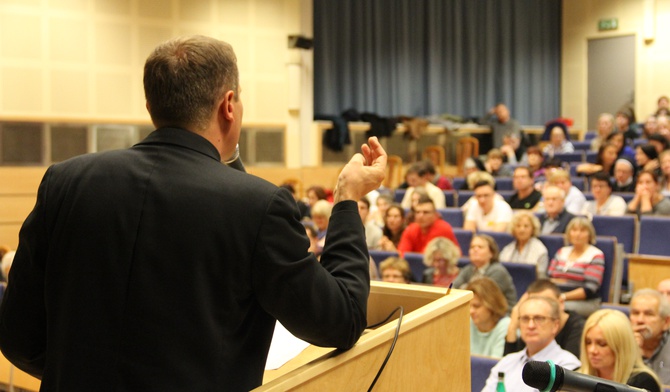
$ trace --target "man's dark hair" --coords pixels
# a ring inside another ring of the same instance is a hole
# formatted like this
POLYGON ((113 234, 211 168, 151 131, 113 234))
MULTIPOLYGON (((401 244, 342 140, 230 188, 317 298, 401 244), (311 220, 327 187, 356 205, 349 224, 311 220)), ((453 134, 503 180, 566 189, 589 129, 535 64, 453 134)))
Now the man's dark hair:
POLYGON ((488 187, 494 188, 493 187, 490 182, 483 180, 481 180, 474 184, 473 189, 473 191, 480 187, 485 186, 490 186, 488 187))
POLYGON ((529 294, 536 293, 547 290, 550 290, 555 293, 556 297, 560 297, 561 291, 559 287, 548 279, 538 279, 529 285, 526 291, 529 294))
POLYGON ((591 181, 595 181, 593 180, 605 182, 610 189, 612 189, 612 185, 610 175, 602 170, 591 175, 591 181))
POLYGON ((514 169, 515 173, 518 170, 522 170, 527 172, 529 177, 532 178, 533 178, 533 174, 531 170, 528 166, 519 166, 514 169))

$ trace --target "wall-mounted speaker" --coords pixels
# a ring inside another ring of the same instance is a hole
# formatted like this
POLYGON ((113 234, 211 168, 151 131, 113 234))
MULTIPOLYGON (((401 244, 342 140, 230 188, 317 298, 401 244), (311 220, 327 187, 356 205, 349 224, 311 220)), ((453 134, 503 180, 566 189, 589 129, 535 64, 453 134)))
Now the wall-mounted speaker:
POLYGON ((309 38, 299 35, 288 35, 288 47, 292 49, 296 48, 303 49, 312 49, 313 45, 313 39, 309 38))

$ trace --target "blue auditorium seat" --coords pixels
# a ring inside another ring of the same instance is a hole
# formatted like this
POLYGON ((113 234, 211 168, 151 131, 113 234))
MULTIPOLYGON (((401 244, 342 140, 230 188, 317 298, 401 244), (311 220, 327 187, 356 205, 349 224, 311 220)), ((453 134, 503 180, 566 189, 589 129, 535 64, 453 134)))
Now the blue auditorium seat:
POLYGON ((488 378, 492 368, 498 363, 499 359, 497 358, 473 355, 471 355, 471 392, 480 392, 485 386, 487 378, 488 378))
MULTIPOLYGON (((486 234, 492 237, 496 242, 500 251, 502 248, 513 241, 514 239, 512 235, 506 232, 481 231, 478 231, 478 234, 486 234)), ((505 260, 500 260, 503 261, 505 260)))
POLYGON ((503 265, 511 275, 516 291, 518 300, 525 293, 529 285, 537 279, 537 266, 532 264, 527 264, 506 262, 502 262, 503 265))
POLYGON ((436 209, 441 215, 443 220, 447 222, 454 228, 462 228, 464 221, 464 216, 462 211, 458 208, 446 208, 442 209, 436 209))
POLYGON ((468 190, 459 190, 458 193, 458 207, 462 207, 469 199, 471 197, 474 195, 474 191, 468 190))
POLYGON ((397 257, 399 252, 393 251, 373 250, 369 250, 369 255, 370 255, 377 266, 378 267, 381 262, 390 257, 397 257))
POLYGON ((472 231, 456 228, 452 229, 459 243, 463 257, 464 256, 468 255, 470 245, 473 235, 472 231))
POLYGON ((548 255, 550 260, 553 258, 558 250, 565 245, 564 238, 563 234, 546 234, 538 236, 538 239, 544 244, 548 251, 548 255))
POLYGON ((423 262, 423 254, 419 253, 408 252, 404 253, 404 259, 409 263, 415 282, 422 282, 423 278, 423 273, 427 267, 425 265, 423 262))
POLYGON ((604 254, 605 270, 604 268, 603 278, 601 286, 601 296, 602 302, 610 302, 610 292, 612 288, 612 280, 617 253, 616 245, 618 240, 614 237, 607 237, 597 236, 595 246, 601 250, 604 254))
POLYGON ((588 189, 587 184, 587 179, 586 177, 576 176, 571 176, 571 183, 578 189, 583 192, 588 189))
POLYGON ((454 177, 452 181, 452 185, 454 189, 455 190, 459 191, 465 182, 465 178, 463 177, 454 177))
POLYGON ((584 136, 584 140, 586 141, 590 141, 596 137, 597 135, 597 131, 587 131, 584 136))
POLYGON ((635 236, 637 221, 637 215, 629 215, 613 217, 614 216, 601 216, 597 215, 592 217, 592 223, 598 236, 613 236, 617 238, 617 242, 623 244, 624 251, 627 253, 634 253, 635 251, 634 247, 636 242, 635 236))
POLYGON ((596 163, 597 156, 597 152, 595 151, 587 151, 586 154, 585 158, 586 162, 592 163, 596 163))
POLYGON ((670 242, 668 239, 668 231, 670 228, 670 217, 650 216, 641 216, 639 227, 639 248, 637 253, 647 255, 670 256, 670 242))
POLYGON ((630 314, 630 307, 627 305, 619 305, 612 303, 602 303, 600 308, 607 309, 611 309, 620 311, 626 315, 628 317, 630 314))
POLYGON ((591 141, 589 140, 585 140, 583 141, 572 141, 575 151, 589 151, 591 146, 591 141))
POLYGON ((457 196, 456 191, 452 190, 444 190, 443 192, 445 196, 445 202, 447 207, 454 207, 456 204, 457 196))
POLYGON ((394 193, 394 198, 395 202, 400 203, 404 197, 406 192, 406 189, 396 189, 394 193))
POLYGON ((496 187, 495 187, 497 191, 514 190, 513 185, 512 178, 510 177, 496 177, 495 179, 496 183, 496 187))
POLYGON ((554 154, 554 158, 560 159, 563 162, 569 163, 572 162, 584 162, 585 158, 585 154, 584 151, 574 151, 576 152, 564 153, 560 153, 554 154))

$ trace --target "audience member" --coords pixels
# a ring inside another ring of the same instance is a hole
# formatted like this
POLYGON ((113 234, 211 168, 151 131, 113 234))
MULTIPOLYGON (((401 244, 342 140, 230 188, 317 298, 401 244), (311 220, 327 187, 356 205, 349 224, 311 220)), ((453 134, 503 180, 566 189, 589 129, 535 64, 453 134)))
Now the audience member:
POLYGON ((656 150, 659 155, 664 151, 669 149, 670 147, 670 143, 667 138, 659 134, 653 134, 648 137, 648 142, 655 147, 656 150))
POLYGON ((423 197, 419 201, 416 207, 414 207, 415 218, 415 222, 411 223, 403 232, 397 248, 400 253, 411 252, 423 253, 424 250, 429 241, 437 237, 445 237, 451 240, 457 245, 459 245, 452 228, 448 222, 444 221, 436 210, 432 200, 427 197, 423 197))
POLYGON ((396 250, 403 232, 405 229, 405 210, 398 204, 393 204, 386 210, 385 223, 382 232, 383 235, 380 241, 380 246, 382 250, 389 251, 394 251, 396 250))
POLYGON ((382 281, 386 282, 401 283, 409 284, 412 280, 412 273, 409 264, 405 259, 397 257, 389 257, 380 263, 379 268, 382 281))
POLYGON ((278 186, 285 189, 289 191, 293 197, 297 204, 300 215, 301 220, 305 218, 310 218, 310 206, 306 203, 299 199, 298 195, 296 193, 294 186, 290 183, 285 183, 278 186))
POLYGON ((657 128, 658 134, 668 138, 670 137, 670 118, 666 115, 658 115, 657 118, 657 128))
MULTIPOLYGON (((12 249, 8 246, 4 245, 0 245, 0 262, 6 254, 12 251, 12 249)), ((7 275, 8 274, 0 273, 0 281, 6 281, 7 275)), ((12 255, 12 259, 13 261, 13 257, 12 255)), ((0 266, 0 270, 1 272, 1 268, 0 266)))
POLYGON ((376 208, 371 210, 368 219, 374 222, 378 227, 383 228, 385 224, 385 220, 386 212, 390 206, 394 203, 394 199, 390 194, 386 193, 380 193, 375 202, 376 208))
POLYGON ((670 150, 666 150, 661 153, 659 157, 660 166, 661 172, 660 180, 661 194, 666 197, 670 196, 670 150))
POLYGON ((498 373, 501 372, 505 374, 504 384, 507 391, 523 392, 537 390, 526 385, 522 379, 522 372, 526 363, 530 361, 544 361, 551 360, 557 365, 569 370, 573 370, 579 368, 581 364, 578 358, 573 354, 561 348, 554 339, 560 328, 560 310, 558 302, 548 297, 535 296, 524 301, 520 304, 518 321, 520 326, 520 336, 526 344, 525 349, 504 356, 492 369, 482 392, 495 392, 498 381, 498 373))
POLYGON ((517 192, 513 194, 508 202, 512 209, 518 209, 535 210, 542 196, 542 194, 534 188, 534 182, 533 175, 530 168, 525 166, 520 166, 515 169, 513 175, 513 188, 517 192))
POLYGON ((596 137, 592 139, 591 146, 591 151, 599 151, 600 147, 614 131, 614 116, 609 113, 603 113, 599 115, 597 122, 597 133, 596 137))
POLYGON ((513 307, 517 300, 516 290, 511 277, 509 273, 503 265, 499 262, 498 255, 499 252, 497 244, 491 236, 484 234, 478 234, 473 236, 469 250, 470 263, 461 269, 457 277, 453 283, 454 287, 464 289, 468 283, 483 276, 491 278, 496 283, 504 294, 508 304, 513 307))
POLYGON ((548 251, 542 242, 537 237, 540 232, 540 224, 538 218, 530 211, 521 210, 516 212, 513 217, 511 223, 510 232, 515 239, 501 250, 499 258, 501 261, 536 265, 537 269, 537 277, 542 278, 546 276, 548 265, 548 251))
POLYGON ((649 144, 636 146, 635 152, 636 150, 635 160, 637 167, 638 171, 647 170, 652 170, 658 173, 660 172, 659 165, 658 157, 658 153, 656 149, 653 145, 649 144))
MULTIPOLYGON (((466 179, 466 181, 468 184, 468 189, 474 191, 475 185, 479 183, 485 182, 489 184, 495 190, 495 178, 489 173, 485 171, 479 171, 470 174, 466 179)), ((467 215, 467 212, 470 207, 478 204, 477 198, 473 195, 460 207, 464 214, 467 215)), ((494 199, 504 201, 504 198, 499 193, 494 193, 494 199)))
POLYGON ((521 134, 510 133, 503 136, 503 145, 499 148, 504 157, 504 162, 510 164, 514 164, 523 163, 527 162, 527 158, 526 151, 522 136, 521 134))
POLYGON ((564 206, 567 211, 573 214, 579 214, 581 211, 586 201, 584 194, 576 187, 572 184, 570 175, 568 171, 560 169, 555 169, 550 172, 548 179, 549 184, 556 186, 563 190, 565 194, 564 206))
POLYGON ((618 310, 602 309, 593 313, 586 321, 581 342, 580 360, 582 365, 578 372, 585 374, 643 389, 650 392, 662 392, 660 381, 650 368, 645 365, 640 355, 631 326, 624 314, 618 310))
POLYGON ((320 255, 323 250, 325 243, 329 220, 332 212, 332 204, 326 200, 320 199, 314 203, 311 209, 311 213, 312 219, 317 230, 317 250, 316 254, 320 255))
POLYGON ((624 138, 629 142, 639 137, 639 133, 636 128, 635 117, 632 108, 626 107, 619 110, 616 114, 616 118, 615 120, 618 132, 623 134, 624 138))
POLYGON ((504 165, 503 158, 504 156, 500 149, 494 148, 489 150, 487 154, 487 159, 485 165, 486 171, 490 173, 493 177, 508 177, 512 174, 510 168, 506 165, 504 165))
POLYGON ((482 172, 486 172, 485 164, 478 158, 474 157, 470 157, 465 160, 464 165, 464 176, 466 180, 460 188, 460 190, 471 190, 469 182, 467 180, 473 173, 482 172))
POLYGON ((562 287, 563 293, 561 297, 566 301, 565 308, 578 313, 586 317, 599 308, 601 303, 601 286, 605 268, 603 252, 599 248, 595 247, 596 235, 593 225, 586 217, 574 217, 568 225, 565 234, 565 241, 567 245, 559 249, 549 265, 548 275, 554 283, 562 287))
POLYGON ((635 151, 631 147, 626 144, 626 140, 623 133, 619 132, 613 132, 607 139, 606 141, 616 146, 618 153, 617 153, 619 158, 626 158, 633 162, 635 161, 635 151))
POLYGON ((366 242, 368 249, 373 250, 380 249, 380 242, 382 235, 382 229, 378 226, 372 220, 368 219, 370 208, 370 203, 366 196, 358 201, 358 208, 359 214, 364 225, 365 229, 366 242))
POLYGON ((582 215, 586 215, 590 217, 597 215, 610 216, 622 216, 626 213, 627 205, 624 199, 620 196, 612 194, 612 183, 608 174, 602 171, 594 174, 591 177, 590 187, 594 200, 586 201, 580 213, 582 215))
POLYGON ((566 210, 564 207, 565 192, 559 187, 552 185, 547 185, 542 193, 543 197, 544 213, 540 216, 541 230, 541 234, 564 233, 568 224, 575 216, 566 210))
POLYGON ((577 173, 589 176, 594 173, 601 171, 607 172, 612 177, 614 174, 615 163, 618 158, 616 146, 610 143, 604 142, 599 148, 595 163, 591 163, 587 162, 579 164, 577 167, 577 173))
POLYGON ((450 240, 444 237, 436 237, 428 243, 424 251, 423 261, 427 268, 424 272, 421 282, 438 286, 449 287, 457 276, 459 271, 457 264, 460 253, 460 249, 450 240))
POLYGON ((427 160, 423 162, 426 167, 426 174, 424 175, 427 179, 429 181, 434 185, 443 190, 452 190, 453 187, 450 180, 445 176, 437 172, 434 164, 431 161, 427 160))
POLYGON ((505 344, 505 336, 511 318, 507 316, 508 304, 502 292, 496 283, 492 280, 485 277, 471 281, 465 289, 473 292, 473 297, 470 303, 470 353, 476 355, 481 355, 495 357, 502 357, 505 344))
POLYGON ((658 124, 656 115, 652 114, 647 117, 642 127, 642 137, 648 140, 650 136, 658 134, 658 124))
POLYGON ((652 289, 642 289, 635 292, 630 303, 630 319, 633 329, 635 338, 640 348, 644 363, 652 369, 659 377, 664 385, 670 385, 670 343, 667 343, 670 339, 670 303, 661 293, 652 289))
POLYGON ((574 312, 565 310, 565 304, 562 298, 560 289, 548 279, 538 279, 530 285, 518 303, 512 310, 510 322, 505 340, 505 355, 514 352, 522 350, 525 346, 525 342, 519 338, 518 330, 519 328, 519 308, 521 303, 529 298, 538 297, 543 297, 550 298, 558 303, 559 307, 559 327, 558 332, 555 338, 556 343, 563 349, 570 352, 578 357, 580 350, 580 345, 583 328, 585 321, 584 317, 574 312))
POLYGON ((635 192, 635 166, 628 158, 618 158, 615 164, 614 175, 614 182, 612 185, 613 192, 635 192))
POLYGON ((412 195, 416 187, 424 187, 427 193, 432 200, 436 208, 446 208, 446 200, 445 195, 442 190, 429 181, 426 175, 428 172, 425 164, 421 162, 417 162, 408 168, 406 179, 409 185, 409 187, 406 192, 401 203, 402 208, 410 208, 412 204, 412 195))
POLYGON ((317 185, 315 185, 308 188, 306 192, 309 207, 313 207, 316 202, 320 200, 324 200, 328 201, 328 195, 324 188, 317 185))
POLYGON ((663 295, 664 295, 667 300, 670 301, 670 278, 662 280, 662 281, 658 283, 657 290, 663 295))
POLYGON ((665 115, 667 115, 666 116, 670 114, 670 99, 666 96, 662 96, 658 98, 657 103, 657 111, 655 112, 656 116, 665 115))
POLYGON ((479 181, 474 188, 474 197, 478 201, 470 206, 467 211, 463 228, 472 231, 480 230, 495 231, 499 232, 506 231, 512 217, 512 208, 501 198, 495 198, 496 193, 490 183, 483 181, 479 181))
POLYGON ((558 154, 574 152, 574 145, 569 140, 568 130, 566 125, 560 122, 552 122, 545 127, 545 134, 549 129, 549 144, 546 145, 543 150, 545 156, 552 157, 556 154, 558 154))
POLYGON ((654 172, 644 170, 638 176, 635 191, 635 195, 628 205, 627 212, 639 215, 670 215, 670 201, 661 194, 659 180, 654 172))
POLYGON ((534 179, 539 177, 544 176, 544 156, 541 151, 539 147, 535 146, 530 146, 527 150, 528 162, 528 166, 532 173, 534 179))
POLYGON ((508 108, 504 103, 499 103, 491 109, 480 121, 482 124, 489 125, 491 128, 493 147, 497 148, 503 145, 503 138, 505 135, 514 134, 519 135, 522 129, 518 121, 510 117, 510 113, 508 108))

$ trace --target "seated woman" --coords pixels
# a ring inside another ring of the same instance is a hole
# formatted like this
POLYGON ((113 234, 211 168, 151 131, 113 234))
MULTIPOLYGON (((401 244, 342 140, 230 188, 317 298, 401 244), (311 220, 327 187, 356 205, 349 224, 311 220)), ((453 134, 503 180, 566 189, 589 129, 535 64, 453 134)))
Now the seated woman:
POLYGON ((549 157, 552 157, 556 154, 567 153, 574 152, 574 146, 569 140, 568 130, 566 125, 560 122, 552 122, 545 127, 545 135, 549 132, 549 144, 547 144, 543 150, 544 154, 549 157))
POLYGON ((644 170, 638 174, 635 190, 635 195, 632 200, 628 203, 627 213, 633 213, 639 215, 670 215, 670 201, 661 194, 659 180, 655 173, 651 171, 644 170))
POLYGON ((606 172, 610 177, 614 176, 614 169, 615 163, 618 158, 618 154, 617 147, 610 143, 605 143, 600 146, 596 159, 596 163, 582 163, 577 166, 577 173, 588 176, 600 171, 606 172))
POLYGON ((545 278, 548 265, 548 250, 544 245, 537 237, 540 232, 540 222, 533 212, 520 210, 514 213, 511 223, 510 232, 515 239, 503 248, 498 258, 502 261, 537 265, 537 278, 545 278))
POLYGON ((661 192, 665 197, 670 196, 670 150, 666 150, 659 155, 659 159, 661 171, 662 174, 660 178, 661 192))
POLYGON ((619 158, 626 158, 634 162, 635 160, 635 152, 630 146, 626 145, 625 138, 623 133, 616 131, 618 132, 614 132, 608 136, 606 141, 609 143, 614 144, 617 149, 617 154, 619 158))
POLYGON ((637 167, 638 171, 645 170, 651 170, 660 175, 659 163, 658 158, 658 154, 655 147, 652 144, 638 145, 635 150, 635 160, 637 167))
POLYGON ((401 283, 410 283, 412 280, 412 273, 409 264, 405 259, 397 257, 389 257, 380 263, 379 268, 382 281, 386 282, 401 283))
POLYGON ((398 204, 393 204, 386 209, 384 226, 382 230, 383 235, 380 241, 380 249, 387 251, 395 251, 405 228, 405 210, 398 204))
POLYGON ((544 156, 541 151, 539 147, 535 146, 529 146, 527 152, 528 166, 532 173, 534 179, 544 176, 544 156))
POLYGON ((508 305, 506 300, 502 292, 496 283, 490 279, 485 277, 472 281, 465 289, 473 292, 473 297, 470 303, 470 342, 471 354, 498 357, 502 357, 505 345, 505 338, 510 319, 507 315, 508 305))
POLYGON ((379 195, 375 201, 376 209, 371 209, 369 215, 368 220, 374 222, 378 227, 383 228, 385 223, 386 212, 390 206, 394 203, 393 197, 390 195, 385 193, 379 195))
POLYGON ((453 284, 454 287, 464 289, 470 282, 483 276, 490 278, 496 283, 504 294, 509 306, 513 307, 517 301, 516 289, 513 283, 511 276, 507 270, 498 260, 498 254, 499 252, 497 244, 491 236, 484 234, 478 234, 473 236, 470 246, 469 251, 470 264, 461 269, 453 284))
POLYGON ((424 255, 423 262, 428 267, 424 272, 422 282, 438 286, 449 287, 454 280, 458 275, 459 269, 457 266, 458 259, 460 256, 460 248, 450 240, 444 237, 436 237, 429 242, 424 250, 424 255))
POLYGON ((313 222, 317 230, 317 251, 315 252, 316 256, 320 255, 323 249, 327 232, 328 224, 332 211, 332 205, 327 201, 322 199, 315 202, 311 209, 311 214, 313 222))
POLYGON ((567 245, 559 249, 550 263, 548 274, 552 281, 560 287, 563 292, 560 297, 565 301, 565 310, 573 311, 587 317, 600 307, 601 301, 600 291, 604 272, 604 255, 602 251, 593 245, 596 239, 595 229, 589 220, 583 217, 577 217, 572 219, 566 228, 565 235, 565 241, 567 245))
POLYGON ((661 392, 662 390, 659 379, 650 368, 645 365, 640 354, 629 319, 620 311, 609 309, 603 309, 595 312, 587 319, 582 336, 580 359, 582 365, 579 372, 635 387, 644 389, 651 392, 661 392))
POLYGON ((601 171, 596 173, 591 176, 590 187, 594 200, 586 201, 581 211, 581 215, 585 215, 591 217, 596 215, 609 216, 623 216, 626 212, 627 206, 625 200, 620 196, 616 195, 612 195, 612 183, 609 174, 601 171))

